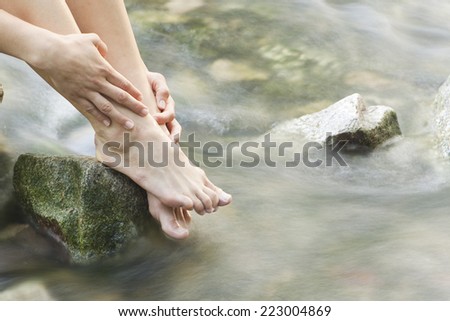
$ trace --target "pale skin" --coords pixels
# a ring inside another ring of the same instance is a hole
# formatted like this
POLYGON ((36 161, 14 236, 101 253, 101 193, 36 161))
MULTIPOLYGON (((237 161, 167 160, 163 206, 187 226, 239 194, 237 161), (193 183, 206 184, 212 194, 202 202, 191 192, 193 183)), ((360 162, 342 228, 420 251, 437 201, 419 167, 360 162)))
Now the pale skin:
POLYGON ((198 214, 210 213, 231 202, 231 196, 212 184, 201 169, 191 165, 187 158, 175 144, 171 144, 181 129, 173 116, 173 101, 161 75, 148 72, 140 56, 123 2, 119 0, 41 0, 18 0, 12 1, 0 0, 0 34, 0 51, 25 61, 51 85, 66 98, 88 119, 95 131, 96 154, 98 160, 106 164, 111 163, 103 148, 109 142, 122 142, 124 133, 128 132, 132 141, 142 142, 144 147, 148 148, 147 142, 153 142, 153 155, 162 155, 164 142, 167 146, 168 167, 152 167, 145 161, 145 166, 139 167, 138 149, 124 150, 122 143, 115 151, 130 160, 130 167, 120 165, 113 168, 126 175, 147 191, 150 212, 160 223, 163 231, 170 237, 181 239, 189 235, 188 225, 191 219, 188 210, 195 210, 198 214))

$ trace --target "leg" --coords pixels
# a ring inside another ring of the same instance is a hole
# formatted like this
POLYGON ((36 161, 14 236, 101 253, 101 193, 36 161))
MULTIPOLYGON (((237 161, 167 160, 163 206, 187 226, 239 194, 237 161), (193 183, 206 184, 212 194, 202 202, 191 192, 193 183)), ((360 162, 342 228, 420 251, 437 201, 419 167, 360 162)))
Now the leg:
POLYGON ((68 34, 81 33, 69 9, 63 0, 41 0, 37 1, 29 0, 16 0, 12 1, 8 0, 0 0, 0 8, 21 19, 36 26, 61 34, 68 34))
MULTIPOLYGON (((47 1, 29 1, 25 0, 11 1, 0 0, 0 7, 19 18, 35 25, 54 32, 62 34, 74 34, 81 33, 67 5, 62 1, 49 0, 47 1), (57 21, 53 17, 59 17, 57 21)), ((183 238, 187 237, 189 233, 187 227, 190 221, 190 215, 186 210, 179 208, 173 209, 162 204, 156 197, 152 196, 149 200, 149 207, 153 216, 160 221, 163 231, 168 235, 174 238, 183 238)), ((96 124, 93 119, 89 119, 89 115, 86 115, 91 122, 95 128, 96 124)), ((41 73, 41 76, 45 79, 47 79, 46 75, 41 73)))
MULTIPOLYGON (((181 167, 174 164, 174 148, 169 149, 169 165, 164 168, 153 168, 147 165, 143 168, 138 166, 138 156, 130 151, 124 151, 122 144, 118 150, 124 158, 126 153, 130 153, 131 168, 117 167, 117 169, 130 177, 152 195, 156 195, 157 202, 150 202, 150 206, 157 210, 159 199, 166 205, 165 212, 161 210, 157 217, 166 222, 171 222, 168 215, 170 207, 176 208, 180 206, 187 208, 194 208, 199 212, 210 209, 218 203, 217 198, 220 190, 210 183, 200 170, 188 164, 187 158, 182 155, 187 167, 181 167), (160 215, 165 215, 163 220, 160 215)), ((0 7, 24 20, 57 33, 64 34, 79 33, 80 31, 72 15, 63 1, 51 0, 36 1, 26 0, 9 1, 1 0, 0 7)), ((138 55, 136 43, 128 53, 119 54, 124 47, 115 45, 114 40, 119 42, 120 38, 115 39, 106 32, 102 35, 111 41, 110 48, 117 54, 110 54, 110 59, 127 78, 134 82, 146 96, 144 103, 156 110, 153 96, 145 79, 144 67, 138 55)), ((141 118, 129 113, 130 118, 135 121, 136 127, 130 133, 132 140, 144 143, 149 140, 155 143, 154 153, 162 154, 162 142, 170 143, 168 138, 151 117, 141 118)), ((95 122, 90 115, 85 115, 90 121, 96 132, 96 137, 99 159, 104 161, 106 157, 102 152, 102 146, 109 141, 122 142, 124 131, 116 124, 106 129, 95 122)), ((95 19, 105 21, 103 16, 109 7, 113 11, 109 17, 121 17, 118 21, 114 21, 114 25, 122 25, 119 29, 126 32, 120 35, 133 43, 134 37, 130 41, 129 24, 123 26, 126 16, 123 16, 124 8, 110 5, 114 2, 109 2, 98 12, 94 12, 95 19)), ((176 215, 180 211, 171 210, 172 221, 177 220, 176 215)), ((86 11, 91 13, 95 10, 90 9, 86 11)), ((179 234, 173 237, 179 237, 179 234)))
MULTIPOLYGON (((99 35, 102 40, 108 45, 108 53, 107 58, 111 65, 128 78, 144 95, 144 101, 149 108, 151 115, 159 112, 156 106, 155 99, 150 90, 146 74, 147 70, 141 58, 130 24, 123 1, 115 0, 87 0, 83 1, 75 0, 66 0, 69 6, 81 31, 89 33, 93 32, 99 35), (127 47, 127 51, 122 49, 127 47)), ((148 194, 150 211, 156 218, 160 220, 164 229, 170 227, 164 231, 168 234, 174 236, 175 231, 180 234, 186 235, 187 230, 182 228, 176 229, 180 220, 174 219, 173 210, 164 205, 151 193, 148 194)), ((217 195, 224 193, 212 184, 207 179, 202 183, 206 185, 203 191, 199 191, 197 195, 202 202, 194 203, 194 207, 199 213, 203 213, 202 204, 208 212, 212 210, 204 201, 209 202, 208 197, 213 200, 213 207, 218 206, 215 204, 225 205, 230 201, 226 199, 220 203, 217 199, 217 195)), ((98 140, 98 146, 103 145, 98 140)), ((101 154, 99 158, 104 159, 101 154)), ((189 215, 186 212, 184 216, 189 215)))

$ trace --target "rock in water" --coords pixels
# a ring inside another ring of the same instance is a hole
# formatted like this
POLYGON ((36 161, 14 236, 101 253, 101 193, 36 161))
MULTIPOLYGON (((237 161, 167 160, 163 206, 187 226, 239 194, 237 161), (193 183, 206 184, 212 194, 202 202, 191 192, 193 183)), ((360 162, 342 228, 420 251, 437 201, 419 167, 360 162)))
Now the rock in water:
POLYGON ((447 158, 450 157, 450 76, 443 85, 439 89, 438 93, 435 98, 434 104, 435 116, 435 120, 434 124, 435 128, 435 132, 438 148, 442 155, 447 158))
POLYGON ((327 145, 333 145, 341 141, 348 141, 347 148, 358 147, 364 147, 372 149, 393 137, 401 135, 401 132, 395 111, 391 107, 383 106, 373 106, 367 107, 359 94, 353 94, 337 102, 325 109, 315 113, 303 116, 280 125, 282 130, 294 133, 301 133, 306 138, 311 141, 323 143, 327 145))
POLYGON ((0 136, 0 229, 4 227, 13 221, 19 216, 20 210, 14 206, 16 205, 13 198, 12 177, 13 168, 14 160, 14 156, 7 144, 7 140, 0 136))
POLYGON ((8 289, 4 291, 0 292, 0 300, 3 301, 53 301, 55 300, 50 293, 46 287, 44 283, 37 281, 26 281, 8 289))
POLYGON ((65 244, 74 263, 88 263, 111 255, 148 228, 153 223, 148 210, 146 193, 127 177, 111 169, 104 166, 92 158, 77 156, 44 156, 29 154, 24 154, 19 157, 14 168, 14 188, 18 199, 26 213, 30 215, 32 223, 40 229, 49 233, 65 244))

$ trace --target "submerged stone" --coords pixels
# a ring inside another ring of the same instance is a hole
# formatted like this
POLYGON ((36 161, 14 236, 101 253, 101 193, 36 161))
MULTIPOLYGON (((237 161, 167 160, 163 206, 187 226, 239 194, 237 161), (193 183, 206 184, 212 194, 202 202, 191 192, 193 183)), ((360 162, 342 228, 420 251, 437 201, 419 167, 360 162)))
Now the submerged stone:
POLYGON ((242 62, 236 62, 226 59, 218 59, 209 67, 209 72, 212 77, 218 81, 230 82, 239 81, 262 80, 268 80, 269 76, 268 74, 261 70, 257 70, 242 62))
POLYGON ((170 12, 177 14, 184 14, 188 12, 196 9, 203 6, 205 4, 203 0, 170 0, 166 5, 170 12))
POLYGON ((279 131, 295 133, 300 133, 307 139, 311 141, 318 142, 328 145, 334 145, 342 141, 347 141, 346 149, 365 148, 372 149, 392 138, 401 134, 401 132, 395 111, 391 107, 383 106, 366 106, 362 98, 359 94, 353 94, 337 102, 325 109, 315 113, 303 116, 294 120, 284 123, 275 128, 275 131, 279 131))
POLYGON ((443 156, 447 158, 450 157, 450 76, 440 88, 435 98, 434 104, 435 116, 434 125, 437 144, 438 149, 443 156))
POLYGON ((110 256, 115 253, 139 235, 144 233, 153 224, 148 211, 146 192, 125 176, 110 168, 104 166, 92 158, 79 156, 45 156, 30 154, 24 154, 19 157, 14 168, 14 188, 19 201, 35 227, 50 234, 65 245, 74 263, 86 263, 110 256))
POLYGON ((55 300, 43 282, 32 280, 26 281, 13 286, 4 291, 0 291, 0 300, 3 301, 53 301, 55 300))
POLYGON ((6 139, 0 136, 0 228, 2 228, 8 224, 16 218, 14 218, 15 210, 14 205, 15 205, 13 196, 12 179, 13 166, 14 156, 7 146, 6 139))

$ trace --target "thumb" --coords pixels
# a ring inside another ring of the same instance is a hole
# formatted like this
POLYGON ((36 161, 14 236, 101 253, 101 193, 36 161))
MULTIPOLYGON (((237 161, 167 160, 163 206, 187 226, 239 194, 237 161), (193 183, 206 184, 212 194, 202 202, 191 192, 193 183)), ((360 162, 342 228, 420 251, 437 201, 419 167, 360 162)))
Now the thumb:
POLYGON ((88 34, 89 38, 90 36, 90 41, 95 45, 99 52, 103 57, 106 57, 108 50, 107 46, 100 38, 97 34, 88 34))

